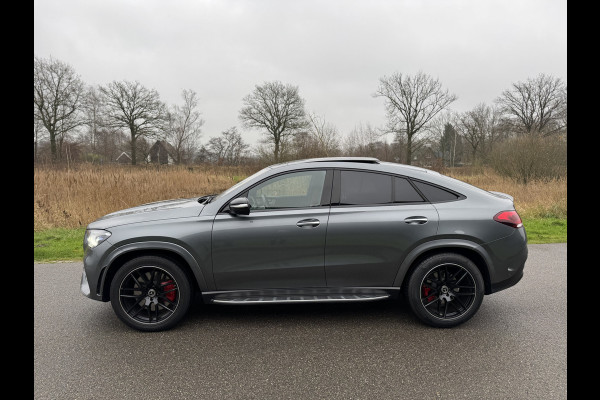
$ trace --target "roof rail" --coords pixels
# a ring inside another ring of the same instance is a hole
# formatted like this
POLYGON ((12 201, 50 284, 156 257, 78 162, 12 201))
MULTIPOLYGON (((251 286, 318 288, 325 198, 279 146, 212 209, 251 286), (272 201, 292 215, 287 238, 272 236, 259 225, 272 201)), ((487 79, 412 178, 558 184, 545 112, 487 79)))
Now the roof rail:
POLYGON ((324 158, 316 158, 292 161, 293 163, 316 162, 353 162, 360 163, 379 164, 380 160, 376 158, 370 157, 326 157, 324 158))

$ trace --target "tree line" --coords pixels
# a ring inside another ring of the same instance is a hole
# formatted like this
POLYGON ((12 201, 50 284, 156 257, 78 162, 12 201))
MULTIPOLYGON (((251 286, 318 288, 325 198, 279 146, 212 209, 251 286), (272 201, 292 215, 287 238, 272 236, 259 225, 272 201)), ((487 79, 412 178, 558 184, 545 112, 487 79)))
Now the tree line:
POLYGON ((426 158, 434 159, 438 166, 458 166, 468 164, 489 164, 498 168, 510 161, 511 147, 538 149, 550 147, 555 164, 566 165, 567 105, 567 84, 560 79, 543 73, 515 83, 498 95, 493 104, 479 103, 470 111, 456 112, 449 109, 458 96, 444 87, 439 80, 423 72, 411 75, 398 72, 380 78, 372 96, 384 100, 386 124, 377 127, 360 122, 345 136, 323 116, 306 110, 306 103, 300 94, 298 86, 275 81, 255 85, 254 90, 243 98, 237 118, 242 129, 261 131, 260 143, 251 148, 235 124, 201 145, 203 119, 200 111, 198 94, 190 89, 182 90, 180 104, 167 105, 161 100, 158 92, 135 81, 116 81, 94 87, 86 85, 71 66, 59 60, 34 57, 34 162, 43 157, 53 162, 69 159, 111 163, 123 150, 131 154, 131 163, 147 162, 149 149, 155 140, 164 140, 171 145, 173 161, 178 164, 202 163, 206 162, 233 165, 255 161, 270 163, 302 158, 329 156, 372 156, 383 160, 411 164, 424 164, 426 158))

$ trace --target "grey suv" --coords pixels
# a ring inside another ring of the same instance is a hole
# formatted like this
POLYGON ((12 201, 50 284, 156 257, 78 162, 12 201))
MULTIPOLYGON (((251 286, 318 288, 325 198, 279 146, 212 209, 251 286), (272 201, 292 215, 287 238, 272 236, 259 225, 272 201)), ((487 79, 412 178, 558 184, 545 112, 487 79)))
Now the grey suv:
POLYGON ((110 301, 117 316, 130 327, 145 331, 157 331, 172 327, 186 315, 194 294, 199 292, 204 303, 233 304, 372 301, 404 295, 415 315, 424 322, 435 327, 451 327, 469 320, 479 308, 485 295, 513 286, 522 278, 527 257, 526 234, 510 195, 486 191, 427 169, 380 161, 374 158, 324 158, 290 162, 267 167, 217 195, 152 203, 109 214, 88 225, 84 240, 84 268, 81 281, 81 293, 94 300, 110 301))

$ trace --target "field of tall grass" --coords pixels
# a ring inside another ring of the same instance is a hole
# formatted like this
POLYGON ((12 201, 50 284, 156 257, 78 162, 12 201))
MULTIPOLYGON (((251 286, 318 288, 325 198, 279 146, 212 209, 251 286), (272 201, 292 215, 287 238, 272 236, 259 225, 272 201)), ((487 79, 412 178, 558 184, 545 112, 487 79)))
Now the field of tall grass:
MULTIPOLYGON (((257 170, 259 168, 241 167, 196 166, 192 167, 176 166, 141 166, 119 165, 101 166, 89 164, 80 164, 68 167, 38 166, 34 168, 34 232, 55 228, 73 228, 84 227, 92 221, 108 213, 125 208, 160 200, 176 198, 186 198, 221 192, 257 170)), ((514 196, 517 210, 523 219, 530 218, 556 218, 567 219, 567 178, 546 182, 533 182, 526 185, 519 184, 495 174, 491 169, 481 168, 455 168, 439 171, 445 174, 475 185, 484 189, 505 192, 514 196)))

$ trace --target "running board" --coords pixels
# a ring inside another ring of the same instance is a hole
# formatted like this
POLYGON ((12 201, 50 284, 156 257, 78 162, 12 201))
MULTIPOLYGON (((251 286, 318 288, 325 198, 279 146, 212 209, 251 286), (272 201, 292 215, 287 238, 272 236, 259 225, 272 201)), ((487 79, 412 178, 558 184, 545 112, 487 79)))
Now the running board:
POLYGON ((379 294, 335 294, 313 295, 290 295, 268 296, 241 296, 225 298, 226 297, 213 298, 210 302, 221 304, 241 304, 278 303, 295 303, 318 302, 341 302, 364 301, 382 300, 390 297, 390 295, 378 293, 379 294))

